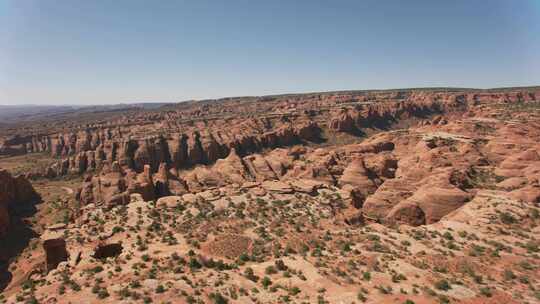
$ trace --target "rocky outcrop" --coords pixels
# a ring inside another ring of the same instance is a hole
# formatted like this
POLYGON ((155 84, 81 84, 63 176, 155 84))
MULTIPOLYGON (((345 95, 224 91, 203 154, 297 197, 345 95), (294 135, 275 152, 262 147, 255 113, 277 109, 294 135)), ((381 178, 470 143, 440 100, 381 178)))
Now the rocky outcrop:
POLYGON ((233 148, 225 159, 219 159, 213 167, 214 170, 220 173, 222 178, 225 183, 232 183, 241 184, 250 179, 250 176, 248 171, 243 160, 239 157, 234 148, 233 148))
POLYGON ((413 170, 408 173, 405 168, 400 167, 401 171, 407 173, 396 178, 387 180, 377 189, 375 193, 367 198, 363 205, 363 211, 366 216, 375 220, 392 223, 403 223, 411 225, 431 224, 438 221, 447 214, 460 207, 474 196, 463 190, 464 184, 460 184, 456 177, 460 171, 442 169, 438 169, 438 173, 432 173, 424 178, 418 179, 422 173, 413 170))
MULTIPOLYGON (((407 200, 410 205, 414 205, 418 206, 417 213, 419 208, 422 213, 426 224, 431 224, 437 222, 444 216, 464 205, 464 203, 472 198, 472 195, 454 187, 450 188, 446 188, 434 187, 430 185, 427 185, 420 188, 409 198, 407 200)), ((409 224, 416 224, 413 218, 413 222, 409 222, 409 224)), ((421 217, 417 219, 421 222, 421 217)))
POLYGON ((266 158, 259 154, 255 154, 245 158, 245 162, 251 176, 254 176, 257 181, 272 180, 277 179, 278 176, 276 174, 266 159, 266 158))
POLYGON ((228 156, 224 159, 220 159, 212 166, 204 167, 200 166, 181 176, 186 183, 187 189, 191 192, 197 192, 204 189, 220 187, 232 184, 241 185, 247 182, 257 181, 276 180, 283 178, 291 167, 294 159, 294 151, 290 151, 278 148, 264 155, 258 154, 250 155, 242 158, 237 154, 235 149, 232 149, 228 156))
POLYGON ((139 173, 130 169, 123 170, 117 161, 109 168, 105 168, 100 174, 94 176, 90 175, 86 176, 83 183, 76 196, 79 201, 85 205, 93 203, 110 207, 129 204, 131 194, 139 194, 143 200, 150 201, 160 197, 172 195, 181 195, 187 193, 189 179, 188 182, 178 176, 178 172, 174 169, 167 170, 167 163, 160 163, 157 174, 152 174, 148 164, 143 167, 143 172, 139 173))
POLYGON ((386 222, 393 224, 406 224, 414 226, 417 226, 426 224, 426 214, 418 204, 413 201, 405 200, 392 207, 386 216, 386 222))
POLYGON ((178 177, 178 171, 175 169, 167 170, 167 163, 161 163, 158 170, 153 179, 154 183, 156 197, 161 197, 171 195, 181 195, 187 193, 187 187, 185 181, 178 177))
POLYGON ((350 163, 345 169, 342 176, 339 180, 339 185, 342 187, 349 184, 352 188, 352 192, 356 195, 364 198, 372 194, 376 190, 378 186, 374 181, 375 175, 367 169, 366 169, 363 158, 354 158, 350 163))
POLYGON ((114 116, 109 120, 99 120, 82 124, 70 123, 69 128, 61 124, 53 125, 45 134, 40 125, 36 126, 33 135, 21 133, 8 136, 0 140, 0 155, 18 155, 28 153, 48 152, 55 157, 66 159, 92 150, 100 160, 119 161, 126 156, 120 148, 125 141, 132 140, 138 144, 129 157, 140 160, 139 172, 155 152, 156 160, 151 167, 155 173, 165 150, 160 141, 153 140, 160 134, 166 134, 165 139, 175 154, 171 154, 173 167, 178 168, 183 164, 211 163, 227 155, 229 149, 234 147, 240 155, 244 156, 265 148, 272 148, 282 145, 289 145, 299 141, 318 141, 320 130, 326 128, 339 132, 358 133, 365 129, 384 129, 405 118, 423 119, 436 115, 435 119, 430 119, 429 124, 441 125, 448 121, 439 114, 444 114, 467 111, 472 106, 488 103, 528 103, 537 101, 539 92, 532 89, 500 92, 456 92, 425 90, 405 90, 394 93, 382 92, 338 92, 313 95, 249 98, 239 103, 243 98, 216 100, 211 107, 207 105, 201 106, 196 103, 184 103, 173 110, 160 112, 155 111, 124 113, 114 116), (252 113, 260 113, 257 118, 251 117, 252 113), (313 121, 326 121, 321 126, 313 121), (136 138, 130 139, 131 134, 137 134, 136 138), (150 130, 151 136, 143 130, 150 130), (314 116, 320 120, 311 120, 314 116))
POLYGON ((153 200, 156 195, 155 187, 149 165, 145 165, 142 173, 138 174, 131 170, 124 171, 117 162, 114 162, 110 169, 105 169, 101 174, 94 176, 87 176, 84 181, 82 186, 77 193, 77 199, 84 204, 88 204, 92 203, 103 204, 109 207, 128 204, 130 201, 130 195, 134 193, 141 194, 144 200, 153 200))
POLYGON ((510 191, 510 197, 522 201, 536 203, 540 203, 540 155, 538 152, 539 146, 535 144, 535 147, 518 153, 514 153, 503 159, 494 171, 494 174, 505 179, 497 184, 498 188, 503 190, 510 191))
POLYGON ((112 257, 115 257, 121 254, 123 250, 123 248, 122 244, 118 243, 110 243, 108 244, 104 243, 100 243, 102 244, 98 244, 94 250, 92 257, 96 259, 104 259, 112 257))
POLYGON ((66 242, 61 233, 57 231, 48 231, 41 236, 42 244, 45 253, 46 271, 49 272, 57 267, 61 263, 67 261, 69 257, 66 247, 66 242))
POLYGON ((433 115, 458 111, 465 111, 469 105, 463 95, 454 94, 442 95, 433 94, 411 93, 407 99, 401 100, 364 104, 358 104, 353 107, 340 109, 331 115, 330 128, 336 131, 352 133, 356 133, 364 129, 385 129, 401 120, 412 118, 421 119, 433 115))
POLYGON ((478 166, 494 166, 494 174, 498 176, 497 183, 492 186, 505 191, 512 191, 514 196, 522 200, 536 200, 539 169, 538 146, 530 144, 525 148, 514 143, 518 136, 534 138, 539 126, 518 127, 513 123, 497 126, 500 135, 497 143, 491 137, 479 138, 478 134, 490 134, 493 125, 498 123, 496 110, 479 120, 471 119, 489 103, 538 103, 538 91, 528 90, 504 91, 470 91, 404 90, 388 92, 339 92, 315 94, 183 103, 163 110, 122 112, 108 120, 93 120, 49 130, 46 134, 4 137, 2 145, 6 147, 24 146, 28 152, 46 151, 58 159, 44 170, 47 177, 56 177, 70 174, 87 175, 78 196, 85 205, 92 202, 109 206, 127 203, 131 194, 138 193, 146 200, 173 195, 177 196, 231 186, 237 187, 246 183, 283 182, 288 185, 299 184, 293 191, 312 192, 311 182, 340 187, 350 197, 355 212, 360 211, 365 218, 413 224, 436 222, 445 213, 462 205, 473 194, 474 178, 469 169, 478 166), (360 143, 331 147, 332 143, 360 141, 360 137, 338 134, 371 135, 360 143), (441 190, 436 195, 428 192, 430 188, 441 190), (382 132, 391 128, 404 126, 404 129, 382 132), (312 145, 323 140, 329 140, 321 146, 312 145), (447 171, 452 166, 456 174, 447 171))
POLYGON ((7 232, 10 224, 10 220, 8 208, 7 203, 6 201, 2 201, 0 204, 0 237, 3 237, 7 232))
POLYGON ((4 236, 7 232, 10 224, 9 208, 15 208, 17 204, 28 203, 39 199, 39 195, 36 193, 31 184, 24 176, 13 177, 7 170, 0 170, 0 237, 4 236))
MULTIPOLYGON (((257 181, 261 182, 268 181, 276 181, 282 178, 292 178, 286 174, 300 153, 296 148, 291 151, 278 148, 264 155, 258 154, 251 155, 241 158, 233 147, 226 158, 218 159, 213 166, 198 166, 190 170, 179 171, 174 168, 168 169, 167 163, 161 163, 157 173, 151 174, 150 165, 145 165, 142 173, 138 173, 134 170, 121 168, 118 162, 114 162, 112 168, 104 168, 100 174, 93 176, 87 175, 77 194, 77 199, 86 205, 91 203, 104 204, 111 207, 115 205, 129 203, 130 194, 139 193, 145 201, 167 196, 178 196, 190 192, 194 193, 209 189, 235 184, 241 185, 247 182, 257 181)), ((306 184, 298 183, 302 191, 313 186, 306 184)))
POLYGON ((331 129, 339 132, 343 132, 354 133, 358 130, 357 128, 355 119, 352 117, 351 113, 345 109, 341 109, 341 110, 333 114, 329 125, 331 129))
POLYGON ((100 172, 105 162, 110 164, 115 160, 125 169, 131 169, 141 173, 145 165, 149 165, 152 173, 158 171, 160 163, 166 163, 169 168, 178 169, 188 168, 201 164, 205 165, 214 163, 218 160, 226 157, 233 150, 240 155, 248 155, 269 148, 288 146, 306 141, 319 141, 321 131, 316 123, 309 121, 293 126, 288 124, 282 125, 265 132, 243 134, 245 130, 238 134, 225 132, 195 131, 178 135, 149 137, 139 140, 129 139, 125 140, 112 138, 92 142, 92 136, 86 133, 59 138, 53 141, 52 155, 58 157, 68 157, 49 166, 42 175, 49 177, 61 176, 69 173, 76 174, 82 174, 86 172, 100 172), (83 142, 81 143, 78 136, 82 137, 83 142))

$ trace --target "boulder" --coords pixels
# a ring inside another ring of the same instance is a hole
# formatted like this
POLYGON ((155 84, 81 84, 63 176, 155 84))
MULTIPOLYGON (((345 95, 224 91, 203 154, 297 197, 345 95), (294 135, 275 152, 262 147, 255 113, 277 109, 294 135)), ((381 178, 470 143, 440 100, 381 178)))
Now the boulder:
POLYGON ((540 203, 540 186, 538 185, 529 185, 527 186, 510 192, 509 196, 514 199, 530 203, 536 203, 536 204, 540 203))
POLYGON ((425 215, 425 224, 431 224, 437 222, 444 216, 464 205, 466 201, 471 200, 471 195, 457 188, 443 188, 427 185, 419 188, 408 200, 409 202, 417 204, 421 208, 425 215))
POLYGON ((267 190, 267 191, 285 194, 292 193, 294 192, 293 188, 289 185, 286 183, 279 181, 265 181, 261 183, 261 187, 267 190))
POLYGON ((41 237, 43 247, 45 252, 46 266, 46 271, 49 272, 57 267, 60 263, 68 260, 69 255, 66 248, 66 243, 63 237, 63 231, 46 231, 41 237))
POLYGON ((497 187, 504 190, 509 191, 517 189, 522 187, 526 185, 528 181, 527 178, 521 177, 513 177, 506 179, 496 184, 497 187))
POLYGON ((175 208, 183 202, 182 197, 178 196, 166 196, 168 197, 163 197, 158 199, 156 205, 159 207, 164 206, 168 208, 175 208))
POLYGON ((323 185, 324 184, 319 181, 305 179, 302 179, 298 180, 293 180, 289 183, 295 191, 310 194, 316 194, 318 189, 322 187, 323 185))
POLYGON ((417 226, 426 224, 426 215, 417 203, 410 201, 405 200, 401 202, 396 205, 390 210, 385 218, 385 223, 398 224, 405 224, 413 226, 417 226))

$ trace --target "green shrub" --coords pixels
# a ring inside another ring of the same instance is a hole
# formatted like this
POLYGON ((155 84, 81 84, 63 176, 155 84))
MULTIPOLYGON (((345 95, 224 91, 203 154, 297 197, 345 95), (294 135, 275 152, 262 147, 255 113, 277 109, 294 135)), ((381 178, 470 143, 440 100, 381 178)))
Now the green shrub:
POLYGON ((446 279, 444 279, 437 281, 434 286, 436 287, 434 288, 441 290, 446 291, 450 289, 451 289, 451 285, 449 283, 446 279))

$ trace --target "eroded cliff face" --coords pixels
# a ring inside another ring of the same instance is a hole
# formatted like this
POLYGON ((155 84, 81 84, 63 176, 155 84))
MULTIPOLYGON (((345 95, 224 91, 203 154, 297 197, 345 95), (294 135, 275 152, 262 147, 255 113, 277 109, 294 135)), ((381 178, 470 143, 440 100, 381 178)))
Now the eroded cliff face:
POLYGON ((97 135, 98 140, 88 140, 88 138, 94 138, 91 132, 82 136, 66 136, 73 139, 69 145, 63 136, 53 140, 57 147, 52 152, 54 156, 66 158, 50 166, 44 174, 48 177, 54 177, 69 174, 81 174, 87 172, 100 171, 105 163, 109 165, 116 160, 123 168, 132 169, 140 173, 147 164, 153 174, 158 171, 160 163, 166 163, 170 168, 181 169, 201 165, 213 164, 219 159, 224 159, 233 148, 242 156, 261 151, 265 149, 302 143, 306 141, 317 141, 320 137, 320 130, 317 124, 311 121, 307 121, 298 125, 280 124, 274 128, 248 131, 249 126, 238 126, 234 128, 215 131, 208 130, 185 133, 154 136, 148 136, 141 139, 123 138, 118 134, 107 133, 111 136, 102 137, 97 135))
POLYGON ((130 194, 140 193, 146 201, 173 194, 177 196, 226 187, 240 188, 266 185, 271 190, 310 192, 321 186, 341 188, 351 199, 351 218, 370 220, 391 225, 406 224, 415 226, 434 223, 474 198, 476 184, 490 174, 506 181, 493 186, 512 191, 511 195, 517 199, 535 202, 540 201, 540 187, 537 176, 540 157, 537 152, 540 148, 535 140, 540 138, 540 126, 537 121, 514 129, 508 123, 479 121, 464 114, 463 118, 450 123, 442 123, 440 117, 436 117, 413 129, 381 133, 360 143, 336 147, 314 148, 310 147, 278 148, 262 154, 257 153, 242 157, 233 148, 224 159, 218 159, 212 166, 202 166, 180 171, 169 167, 167 163, 160 163, 158 172, 153 175, 148 163, 140 174, 130 169, 122 170, 116 162, 112 172, 105 171, 101 174, 87 179, 79 192, 83 203, 102 203, 109 206, 128 203, 130 194), (503 142, 513 137, 513 149, 525 151, 514 155, 513 150, 501 151, 498 142, 503 142), (488 134, 478 136, 479 130, 490 130, 488 134), (518 139, 523 132, 527 134, 526 138, 518 139))
POLYGON ((325 130, 361 135, 370 130, 386 130, 401 121, 412 120, 424 120, 435 115, 462 113, 475 106, 485 103, 524 103, 537 100, 539 91, 515 91, 502 93, 478 92, 437 92, 421 91, 370 92, 351 94, 340 93, 299 95, 294 97, 279 97, 217 101, 213 104, 186 103, 174 110, 148 113, 144 112, 120 116, 110 121, 74 126, 72 131, 64 131, 48 134, 14 136, 4 139, 0 146, 0 154, 15 155, 27 153, 46 152, 59 159, 44 170, 33 172, 37 176, 51 177, 99 171, 106 162, 109 166, 116 160, 124 168, 132 169, 140 173, 147 164, 154 174, 162 162, 172 168, 181 169, 202 164, 207 165, 226 157, 233 148, 241 157, 265 150, 307 142, 317 142, 321 140, 321 132, 325 130))
MULTIPOLYGON (((495 127, 475 121, 473 117, 488 104, 523 104, 536 102, 536 92, 484 93, 439 93, 419 92, 369 94, 361 96, 340 96, 291 99, 288 103, 279 101, 268 102, 258 106, 274 112, 263 117, 191 120, 181 123, 173 120, 180 112, 162 114, 138 118, 144 120, 158 121, 165 134, 137 139, 138 130, 110 129, 61 137, 60 155, 79 154, 69 157, 50 173, 53 177, 70 172, 78 174, 98 173, 87 177, 79 192, 79 197, 84 204, 101 203, 110 206, 128 202, 129 194, 138 193, 148 200, 170 195, 181 195, 232 185, 270 181, 282 181, 307 180, 338 187, 350 193, 354 206, 364 217, 381 222, 417 225, 433 223, 470 200, 474 196, 467 183, 468 177, 475 174, 475 168, 498 161, 482 150, 474 132, 495 127), (376 129, 382 132, 380 136, 373 136, 361 144, 315 149, 305 145, 318 142, 324 130, 334 132, 331 136, 344 132, 354 134, 376 129), (413 120, 416 125, 407 131, 385 132, 393 125, 406 120, 413 120), (179 126, 190 130, 186 132, 176 132, 179 126), (442 130, 448 130, 448 134, 436 135, 442 130), (456 132, 467 136, 454 138, 456 132)), ((186 111, 199 118, 221 108, 221 114, 236 111, 223 106, 215 108, 203 107, 194 112, 186 111)), ((146 129, 145 134, 156 129, 146 129)))
POLYGON ((14 206, 16 204, 29 202, 36 199, 38 196, 29 181, 23 176, 14 177, 6 170, 0 169, 0 238, 7 234, 10 223, 9 208, 14 206))
MULTIPOLYGON (((315 94, 210 103, 194 102, 152 112, 123 113, 115 119, 72 124, 48 135, 51 143, 37 146, 52 148, 38 157, 51 153, 58 163, 47 168, 59 190, 73 183, 83 174, 73 216, 58 224, 46 226, 41 245, 32 251, 35 264, 21 267, 27 260, 15 259, 10 267, 22 277, 51 283, 34 285, 37 301, 93 301, 109 292, 106 302, 141 300, 139 291, 156 302, 167 301, 180 290, 188 290, 190 295, 201 295, 200 301, 211 300, 216 290, 232 297, 229 290, 260 285, 245 273, 268 277, 275 285, 291 281, 303 291, 291 299, 316 303, 323 294, 330 303, 358 300, 358 279, 371 272, 373 279, 360 282, 368 290, 387 288, 401 293, 369 292, 370 301, 383 303, 395 301, 437 302, 430 293, 416 292, 416 286, 433 286, 440 295, 451 296, 450 302, 484 302, 487 284, 471 274, 473 270, 488 278, 496 301, 510 289, 524 291, 518 301, 534 302, 529 285, 503 280, 507 265, 531 265, 539 245, 534 233, 539 226, 540 180, 540 103, 535 92, 481 93, 386 92, 361 94, 315 94), (269 265, 290 266, 290 278, 267 270, 269 265), (453 285, 451 292, 441 292, 435 285, 443 278, 453 285), (192 286, 185 280, 171 280, 179 275, 194 283, 202 279, 210 284, 192 286), (131 289, 135 281, 149 274, 156 277, 141 280, 141 286, 131 289), (168 282, 158 291, 156 282, 168 282), (41 274, 33 270, 45 266, 41 274)), ((28 199, 24 178, 1 175, 2 200, 11 204, 28 199)), ((255 292, 234 298, 240 301, 279 302, 292 291, 260 287, 255 292)), ((537 268, 516 267, 516 275, 537 279, 537 268)), ((0 223, 9 223, 6 204, 0 204, 0 223)), ((23 144, 32 137, 11 137, 10 146, 23 144)), ((5 298, 15 303, 18 291, 5 298)))

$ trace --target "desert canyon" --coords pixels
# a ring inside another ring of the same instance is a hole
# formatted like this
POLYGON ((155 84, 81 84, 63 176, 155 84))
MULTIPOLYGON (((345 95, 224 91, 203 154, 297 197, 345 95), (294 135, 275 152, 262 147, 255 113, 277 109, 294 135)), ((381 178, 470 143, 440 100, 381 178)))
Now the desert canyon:
POLYGON ((372 91, 354 91, 229 98, 165 104, 158 107, 132 107, 28 116, 0 126, 0 303, 429 303, 504 304, 540 303, 540 87, 482 90, 437 88, 372 91))

